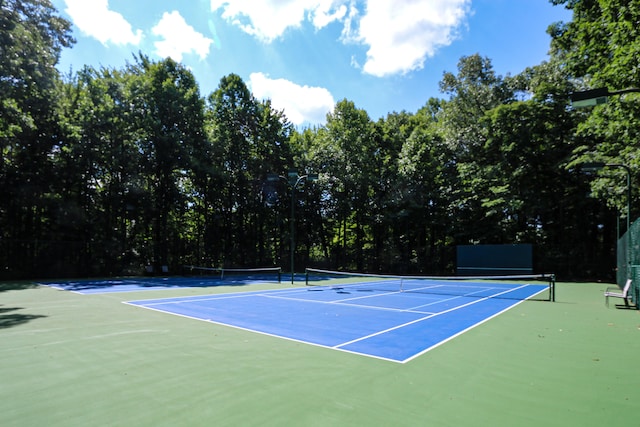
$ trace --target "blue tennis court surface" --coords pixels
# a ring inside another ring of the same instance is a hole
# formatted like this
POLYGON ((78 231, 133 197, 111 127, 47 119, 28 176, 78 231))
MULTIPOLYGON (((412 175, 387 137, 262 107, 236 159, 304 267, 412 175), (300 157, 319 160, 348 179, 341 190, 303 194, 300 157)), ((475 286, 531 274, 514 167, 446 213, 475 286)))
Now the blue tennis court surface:
POLYGON ((42 282, 41 285, 49 286, 58 289, 84 294, 95 294, 125 292, 132 292, 148 290, 162 290, 184 288, 188 288, 220 286, 239 286, 278 281, 274 275, 256 275, 246 275, 232 276, 224 278, 214 277, 157 277, 135 278, 97 279, 93 279, 70 281, 42 282))
POLYGON ((161 299, 126 302, 132 305, 310 344, 396 362, 404 363, 432 349, 471 328, 548 289, 548 286, 528 284, 464 283, 463 295, 455 295, 450 283, 433 283, 419 291, 376 291, 377 285, 366 289, 348 286, 321 286, 161 299))

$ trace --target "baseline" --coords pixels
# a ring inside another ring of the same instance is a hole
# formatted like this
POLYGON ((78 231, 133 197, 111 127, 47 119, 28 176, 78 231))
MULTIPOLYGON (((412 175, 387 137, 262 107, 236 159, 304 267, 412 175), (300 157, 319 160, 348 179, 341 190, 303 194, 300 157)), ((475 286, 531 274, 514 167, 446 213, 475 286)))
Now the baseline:
MULTIPOLYGON (((309 292, 302 288, 157 299, 125 302, 131 305, 286 339, 361 355, 397 362, 404 363, 436 347, 458 335, 521 303, 512 299, 456 297, 436 298, 427 303, 425 295, 393 292, 349 298, 343 294, 334 294, 334 300, 310 299, 309 292), (440 311, 422 311, 420 307, 429 306, 433 307, 439 305, 440 311), (398 298, 402 298, 410 307, 396 307, 398 298)), ((542 291, 538 286, 527 290, 530 297, 542 291)), ((527 289, 527 285, 521 285, 517 290, 527 289)))

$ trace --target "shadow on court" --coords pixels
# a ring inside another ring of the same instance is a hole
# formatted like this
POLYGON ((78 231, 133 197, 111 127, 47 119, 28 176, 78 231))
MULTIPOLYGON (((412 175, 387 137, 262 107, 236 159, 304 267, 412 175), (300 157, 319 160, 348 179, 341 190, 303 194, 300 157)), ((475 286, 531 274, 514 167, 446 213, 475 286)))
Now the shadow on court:
POLYGON ((0 307, 0 329, 5 329, 21 325, 36 319, 41 318, 48 317, 43 315, 35 315, 19 313, 15 313, 13 312, 24 309, 20 307, 0 307))
POLYGON ((224 278, 204 276, 192 277, 179 276, 165 277, 135 277, 104 279, 92 279, 65 281, 48 281, 40 284, 62 290, 86 294, 130 292, 149 290, 164 290, 186 288, 203 288, 225 286, 245 286, 258 283, 278 282, 273 276, 265 275, 239 275, 237 276, 229 276, 224 278))
POLYGON ((34 289, 38 287, 37 283, 29 282, 0 282, 0 292, 5 292, 10 291, 21 290, 34 289))

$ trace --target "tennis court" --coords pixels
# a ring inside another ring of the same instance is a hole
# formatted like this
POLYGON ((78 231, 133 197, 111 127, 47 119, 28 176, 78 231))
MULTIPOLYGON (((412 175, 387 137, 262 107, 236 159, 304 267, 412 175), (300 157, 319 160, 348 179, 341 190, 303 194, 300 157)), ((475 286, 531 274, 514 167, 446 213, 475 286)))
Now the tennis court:
POLYGON ((132 301, 128 304, 153 310, 247 330, 286 339, 390 361, 405 363, 526 300, 549 289, 541 284, 409 279, 370 277, 353 283, 214 295, 206 295, 132 301))
MULTIPOLYGON (((261 284, 162 289, 142 286, 137 293, 104 292, 86 295, 28 283, 0 283, 0 324, 3 386, 0 390, 0 426, 43 425, 61 427, 96 425, 146 426, 203 425, 235 426, 240 425, 281 426, 293 423, 306 426, 419 425, 458 426, 571 426, 633 425, 640 396, 635 365, 640 346, 640 321, 638 311, 604 306, 603 291, 609 284, 587 283, 558 283, 556 303, 526 301, 503 313, 407 363, 395 363, 241 329, 148 310, 122 302, 169 298, 237 296, 240 289, 252 294, 294 291, 288 283, 261 284)), ((334 298, 346 305, 345 298, 378 292, 328 288, 302 287, 313 301, 303 303, 329 306, 334 298)), ((299 322, 301 317, 284 312, 279 315, 299 322)), ((426 294, 406 292, 408 297, 423 298, 426 294)))
POLYGON ((49 281, 41 282, 40 284, 57 289, 83 294, 92 294, 134 292, 149 290, 166 290, 186 288, 203 288, 219 286, 243 286, 262 283, 280 282, 280 268, 230 269, 221 269, 194 267, 188 266, 188 271, 192 275, 184 276, 158 277, 130 277, 103 279, 49 281))

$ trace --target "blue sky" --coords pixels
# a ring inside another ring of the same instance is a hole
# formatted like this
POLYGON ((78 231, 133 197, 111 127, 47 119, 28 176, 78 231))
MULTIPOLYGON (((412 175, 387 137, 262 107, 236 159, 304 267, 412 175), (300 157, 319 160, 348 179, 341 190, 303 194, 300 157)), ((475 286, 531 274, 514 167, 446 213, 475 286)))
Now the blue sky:
POLYGON ((559 6, 554 6, 547 0, 181 0, 52 0, 54 5, 64 17, 72 21, 76 46, 63 52, 59 68, 63 72, 76 71, 86 65, 120 68, 132 60, 132 53, 141 52, 157 60, 170 56, 191 69, 199 83, 202 97, 215 90, 223 76, 234 73, 240 76, 258 99, 271 99, 274 106, 283 110, 291 122, 297 125, 322 124, 336 102, 346 98, 368 113, 374 121, 394 111, 416 112, 431 97, 444 98, 438 86, 444 72, 456 72, 459 58, 477 53, 490 58, 497 73, 514 75, 547 59, 550 39, 545 30, 553 22, 571 20, 571 13, 559 6))

